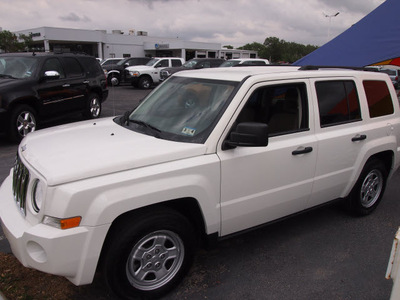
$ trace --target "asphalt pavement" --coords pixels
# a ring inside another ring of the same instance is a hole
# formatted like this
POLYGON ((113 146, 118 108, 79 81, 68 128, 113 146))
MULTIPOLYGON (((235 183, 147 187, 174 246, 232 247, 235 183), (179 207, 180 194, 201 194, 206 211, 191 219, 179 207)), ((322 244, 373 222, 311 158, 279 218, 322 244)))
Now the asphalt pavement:
MULTIPOLYGON (((359 218, 352 217, 334 205, 319 208, 294 217, 220 242, 215 249, 199 251, 192 269, 181 285, 164 299, 231 299, 294 299, 298 300, 321 299, 363 299, 374 300, 389 299, 393 281, 384 279, 394 236, 400 224, 400 172, 397 172, 388 185, 385 196, 377 210, 370 216, 359 218)), ((149 91, 135 90, 129 86, 111 87, 110 98, 104 103, 102 116, 118 115, 135 106, 149 91)), ((17 146, 10 143, 0 135, 0 183, 7 176, 14 160, 17 146)), ((96 286, 86 286, 85 299, 97 299, 99 294, 96 286)), ((0 251, 7 253, 11 250, 0 229, 0 251)), ((68 119, 68 122, 78 121, 79 117, 68 119)))

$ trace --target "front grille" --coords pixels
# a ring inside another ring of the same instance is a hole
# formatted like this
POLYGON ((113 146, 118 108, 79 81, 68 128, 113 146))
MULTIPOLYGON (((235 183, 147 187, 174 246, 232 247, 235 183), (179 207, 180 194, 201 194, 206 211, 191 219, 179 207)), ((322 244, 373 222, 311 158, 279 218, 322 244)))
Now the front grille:
POLYGON ((30 175, 28 169, 24 165, 20 159, 19 155, 17 154, 14 165, 13 176, 13 192, 14 198, 21 212, 25 215, 26 213, 26 202, 27 192, 29 181, 30 175))

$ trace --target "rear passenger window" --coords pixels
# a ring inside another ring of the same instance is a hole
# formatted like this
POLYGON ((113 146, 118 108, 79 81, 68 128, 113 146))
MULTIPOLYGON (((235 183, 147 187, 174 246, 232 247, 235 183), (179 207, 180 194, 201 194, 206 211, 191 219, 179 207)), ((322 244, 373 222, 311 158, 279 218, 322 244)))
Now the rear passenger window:
POLYGON ((320 119, 320 126, 323 127, 355 121, 361 120, 361 115, 358 96, 355 84, 353 81, 322 81, 315 84, 316 88, 320 119))
POLYGON ((271 136, 279 135, 308 129, 308 111, 306 87, 304 83, 293 83, 293 84, 270 86, 262 87, 254 91, 248 100, 245 106, 239 115, 236 124, 244 122, 255 122, 268 124, 268 131, 271 136))
POLYGON ((173 59, 171 60, 172 66, 173 67, 178 67, 182 66, 182 64, 181 60, 173 59))
POLYGON ((68 77, 75 77, 82 76, 83 74, 83 70, 81 66, 78 61, 74 58, 64 58, 65 66, 65 70, 68 77))
POLYGON ((367 99, 369 110, 369 114, 371 118, 387 115, 393 114, 394 110, 389 90, 386 82, 382 81, 374 81, 364 81, 363 83, 367 99))

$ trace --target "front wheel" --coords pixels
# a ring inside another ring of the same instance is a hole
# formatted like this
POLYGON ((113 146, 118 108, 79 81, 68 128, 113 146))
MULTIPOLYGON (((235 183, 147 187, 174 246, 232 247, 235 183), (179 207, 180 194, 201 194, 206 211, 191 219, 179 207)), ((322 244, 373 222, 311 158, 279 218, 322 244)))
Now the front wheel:
POLYGON ((138 83, 138 87, 142 89, 149 89, 152 85, 153 81, 152 81, 151 77, 147 76, 144 76, 140 78, 138 83))
POLYGON ((381 161, 377 160, 372 160, 367 162, 362 171, 358 180, 353 188, 349 198, 351 210, 358 215, 367 215, 376 209, 383 196, 386 184, 388 173, 384 165, 381 161))
POLYGON ((27 105, 18 105, 12 112, 10 117, 9 130, 9 137, 12 141, 16 142, 20 142, 27 134, 36 130, 37 128, 37 122, 36 111, 31 107, 27 105))
POLYGON ((157 209, 157 211, 146 211, 129 218, 113 229, 112 236, 107 239, 107 247, 103 256, 102 273, 107 285, 116 295, 125 299, 136 297, 144 297, 152 299, 160 297, 177 285, 189 269, 193 259, 194 240, 192 226, 185 217, 175 211, 167 209, 157 209))
POLYGON ((84 117, 88 119, 94 119, 99 117, 101 113, 101 101, 99 97, 96 93, 91 93, 88 98, 86 108, 84 112, 84 117))

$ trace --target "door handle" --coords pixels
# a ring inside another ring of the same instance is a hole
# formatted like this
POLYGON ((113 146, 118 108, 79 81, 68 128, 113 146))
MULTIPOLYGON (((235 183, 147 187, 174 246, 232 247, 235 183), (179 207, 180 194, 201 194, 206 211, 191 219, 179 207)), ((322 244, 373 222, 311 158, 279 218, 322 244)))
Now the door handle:
POLYGON ((361 141, 366 139, 367 137, 366 135, 362 134, 363 135, 357 134, 356 136, 352 138, 352 142, 361 141))
POLYGON ((70 87, 70 84, 64 84, 62 87, 66 88, 64 87, 70 87))
POLYGON ((296 150, 292 152, 292 155, 297 155, 304 154, 312 152, 313 148, 311 147, 301 147, 296 150))
POLYGON ((83 81, 84 84, 89 84, 91 82, 88 80, 83 81))

